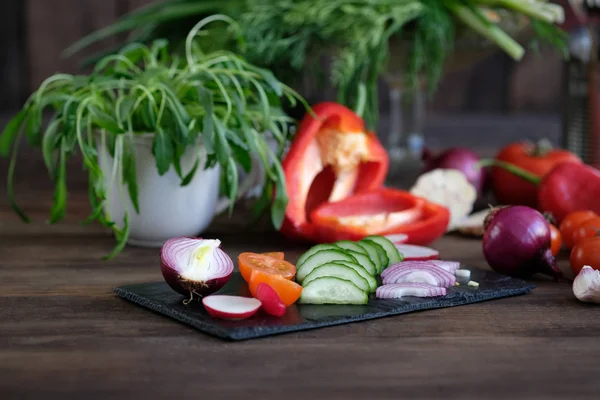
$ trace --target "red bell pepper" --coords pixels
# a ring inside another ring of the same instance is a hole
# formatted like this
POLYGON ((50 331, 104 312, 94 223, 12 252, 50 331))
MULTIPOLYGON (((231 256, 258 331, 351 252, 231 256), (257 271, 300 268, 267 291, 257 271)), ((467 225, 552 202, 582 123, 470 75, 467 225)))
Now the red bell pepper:
POLYGON ((540 211, 550 213, 559 223, 568 214, 574 211, 589 210, 600 214, 600 170, 578 162, 568 162, 557 165, 543 177, 537 176, 511 164, 496 161, 494 164, 524 179, 538 187, 538 202, 537 207, 540 211))
POLYGON ((352 196, 344 200, 332 203, 325 203, 311 212, 311 220, 316 229, 316 239, 321 242, 334 242, 340 240, 359 240, 369 235, 383 235, 403 233, 408 235, 408 243, 412 244, 427 245, 444 234, 450 219, 450 213, 447 209, 404 191, 387 188, 381 188, 376 190, 352 196))
POLYGON ((287 237, 297 239, 314 239, 314 227, 309 220, 310 212, 321 203, 343 200, 349 196, 381 187, 386 177, 389 166, 388 155, 375 134, 366 131, 363 120, 351 110, 337 103, 324 102, 312 107, 316 117, 309 113, 303 119, 282 164, 285 176, 288 198, 288 204, 281 230, 287 237))

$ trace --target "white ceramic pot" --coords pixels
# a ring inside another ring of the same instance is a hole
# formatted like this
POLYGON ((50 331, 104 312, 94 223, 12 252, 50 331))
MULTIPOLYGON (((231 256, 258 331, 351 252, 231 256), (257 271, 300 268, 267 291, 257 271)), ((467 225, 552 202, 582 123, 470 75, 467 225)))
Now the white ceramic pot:
MULTIPOLYGON (((178 236, 196 236, 202 233, 212 221, 215 215, 226 209, 230 205, 226 198, 219 199, 220 169, 218 165, 210 169, 203 169, 205 154, 203 146, 190 147, 184 155, 181 163, 184 174, 192 168, 199 153, 201 157, 200 165, 190 183, 184 187, 180 186, 181 180, 172 167, 162 177, 158 174, 155 159, 152 153, 153 134, 136 135, 133 137, 135 153, 137 180, 139 191, 139 215, 134 209, 126 187, 122 186, 120 193, 118 181, 110 182, 113 172, 114 162, 107 148, 103 145, 100 133, 98 143, 99 164, 103 173, 107 192, 107 203, 106 210, 113 221, 122 226, 126 206, 129 215, 130 227, 129 244, 150 247, 160 247, 167 239, 178 236)), ((256 173, 252 173, 240 186, 240 197, 249 191, 256 179, 256 173)), ((253 168, 254 172, 259 168, 253 168)))

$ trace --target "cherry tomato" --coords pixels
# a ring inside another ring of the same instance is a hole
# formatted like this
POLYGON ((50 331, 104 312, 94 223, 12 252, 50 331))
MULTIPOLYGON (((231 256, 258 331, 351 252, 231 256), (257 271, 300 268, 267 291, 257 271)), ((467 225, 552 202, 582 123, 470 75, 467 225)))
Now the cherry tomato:
POLYGON ((590 238, 585 238, 574 246, 570 255, 570 262, 572 271, 577 275, 586 264, 594 269, 600 270, 600 237, 592 237, 590 238))
POLYGON ((575 230, 572 236, 573 240, 575 244, 579 243, 583 239, 591 237, 600 236, 600 217, 594 217, 594 218, 587 220, 579 225, 575 230))
POLYGON ((264 252, 266 253, 262 253, 262 255, 270 256, 279 260, 283 260, 285 259, 285 255, 284 252, 264 252))
POLYGON ((570 249, 574 246, 573 235, 578 226, 584 222, 598 216, 594 212, 590 211, 574 211, 576 212, 569 213, 561 222, 559 227, 563 242, 566 248, 570 249))
POLYGON ((556 256, 560 251, 562 244, 562 237, 560 232, 558 228, 552 224, 549 224, 551 235, 551 251, 554 256, 556 256))
POLYGON ((302 292, 302 286, 290 280, 285 279, 280 275, 266 273, 260 270, 253 270, 249 284, 249 288, 253 297, 257 297, 260 284, 264 283, 271 287, 276 293, 284 304, 287 307, 295 303, 299 298, 302 292))
POLYGON ((246 282, 250 282, 253 271, 258 270, 268 274, 280 275, 286 279, 291 279, 295 276, 296 270, 295 266, 289 262, 266 255, 248 252, 239 254, 238 259, 238 264, 240 272, 246 282))

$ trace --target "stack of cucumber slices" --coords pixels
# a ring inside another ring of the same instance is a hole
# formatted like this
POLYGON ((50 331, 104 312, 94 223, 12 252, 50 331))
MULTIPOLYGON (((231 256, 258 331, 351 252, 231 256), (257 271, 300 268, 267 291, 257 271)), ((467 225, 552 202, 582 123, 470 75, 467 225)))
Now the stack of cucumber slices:
POLYGON ((374 293, 378 285, 377 277, 386 268, 402 261, 403 257, 392 242, 383 236, 370 236, 356 242, 350 241, 341 241, 330 244, 320 244, 313 247, 301 256, 296 265, 297 269, 296 280, 304 287, 299 302, 305 304, 366 304, 370 293, 374 293))

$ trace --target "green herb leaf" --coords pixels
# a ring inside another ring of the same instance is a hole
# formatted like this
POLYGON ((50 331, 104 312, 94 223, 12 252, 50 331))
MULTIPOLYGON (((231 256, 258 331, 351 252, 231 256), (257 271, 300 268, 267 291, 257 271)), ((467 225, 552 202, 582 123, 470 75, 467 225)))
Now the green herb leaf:
POLYGON ((0 136, 0 155, 5 157, 9 155, 12 146, 14 141, 23 125, 23 123, 30 109, 26 108, 22 110, 11 119, 0 136))
POLYGON ((57 147, 60 142, 59 128, 61 124, 61 120, 55 119, 49 125, 43 137, 42 146, 42 153, 45 164, 51 177, 55 177, 55 170, 57 155, 57 147))
POLYGON ((15 144, 12 149, 11 157, 9 165, 7 184, 7 188, 8 196, 11 207, 15 212, 19 216, 23 222, 28 223, 30 222, 30 219, 18 205, 15 198, 14 189, 14 176, 16 167, 16 163, 20 142, 22 131, 20 131, 15 139, 15 144))
POLYGON ((125 129, 121 128, 115 118, 111 117, 110 115, 103 111, 99 108, 93 105, 89 105, 88 108, 89 111, 92 115, 95 123, 101 128, 109 132, 117 134, 125 133, 125 129))
POLYGON ((252 168, 252 158, 249 152, 238 146, 232 143, 231 147, 234 156, 236 160, 242 167, 245 172, 249 173, 252 168))
POLYGON ((215 145, 216 155, 219 162, 222 166, 227 165, 230 159, 231 149, 227 140, 226 135, 226 131, 222 121, 216 118, 215 123, 215 128, 216 136, 215 145))
POLYGON ((125 142, 123 150, 122 167, 123 165, 123 181, 127 186, 129 195, 134 209, 138 214, 140 213, 139 204, 139 191, 137 179, 135 149, 131 138, 125 142))
POLYGON ((156 161, 156 166, 160 176, 164 175, 169 169, 173 161, 174 157, 174 150, 173 145, 169 137, 161 130, 156 132, 153 142, 152 151, 156 161))
POLYGON ((228 193, 228 197, 230 201, 229 206, 229 215, 231 215, 233 211, 235 204, 237 200, 238 188, 238 172, 237 167, 233 159, 230 158, 226 165, 226 181, 228 193))
POLYGON ((124 221, 122 229, 113 228, 117 242, 117 244, 110 254, 102 258, 105 260, 109 260, 113 258, 122 251, 125 247, 127 243, 130 233, 130 227, 129 214, 126 212, 124 216, 124 221))
POLYGON ((59 157, 59 165, 55 179, 55 185, 54 199, 49 222, 52 224, 62 220, 65 214, 67 198, 67 190, 66 173, 67 149, 61 144, 61 149, 59 157))
POLYGON ((181 187, 185 187, 186 186, 191 182, 195 175, 200 164, 200 158, 197 158, 192 168, 188 173, 183 179, 181 183, 181 187))
POLYGON ((271 211, 271 217, 273 226, 277 229, 280 229, 283 223, 283 221, 288 202, 286 184, 285 176, 282 168, 279 162, 274 162, 274 169, 278 178, 276 182, 275 195, 272 206, 271 211))

